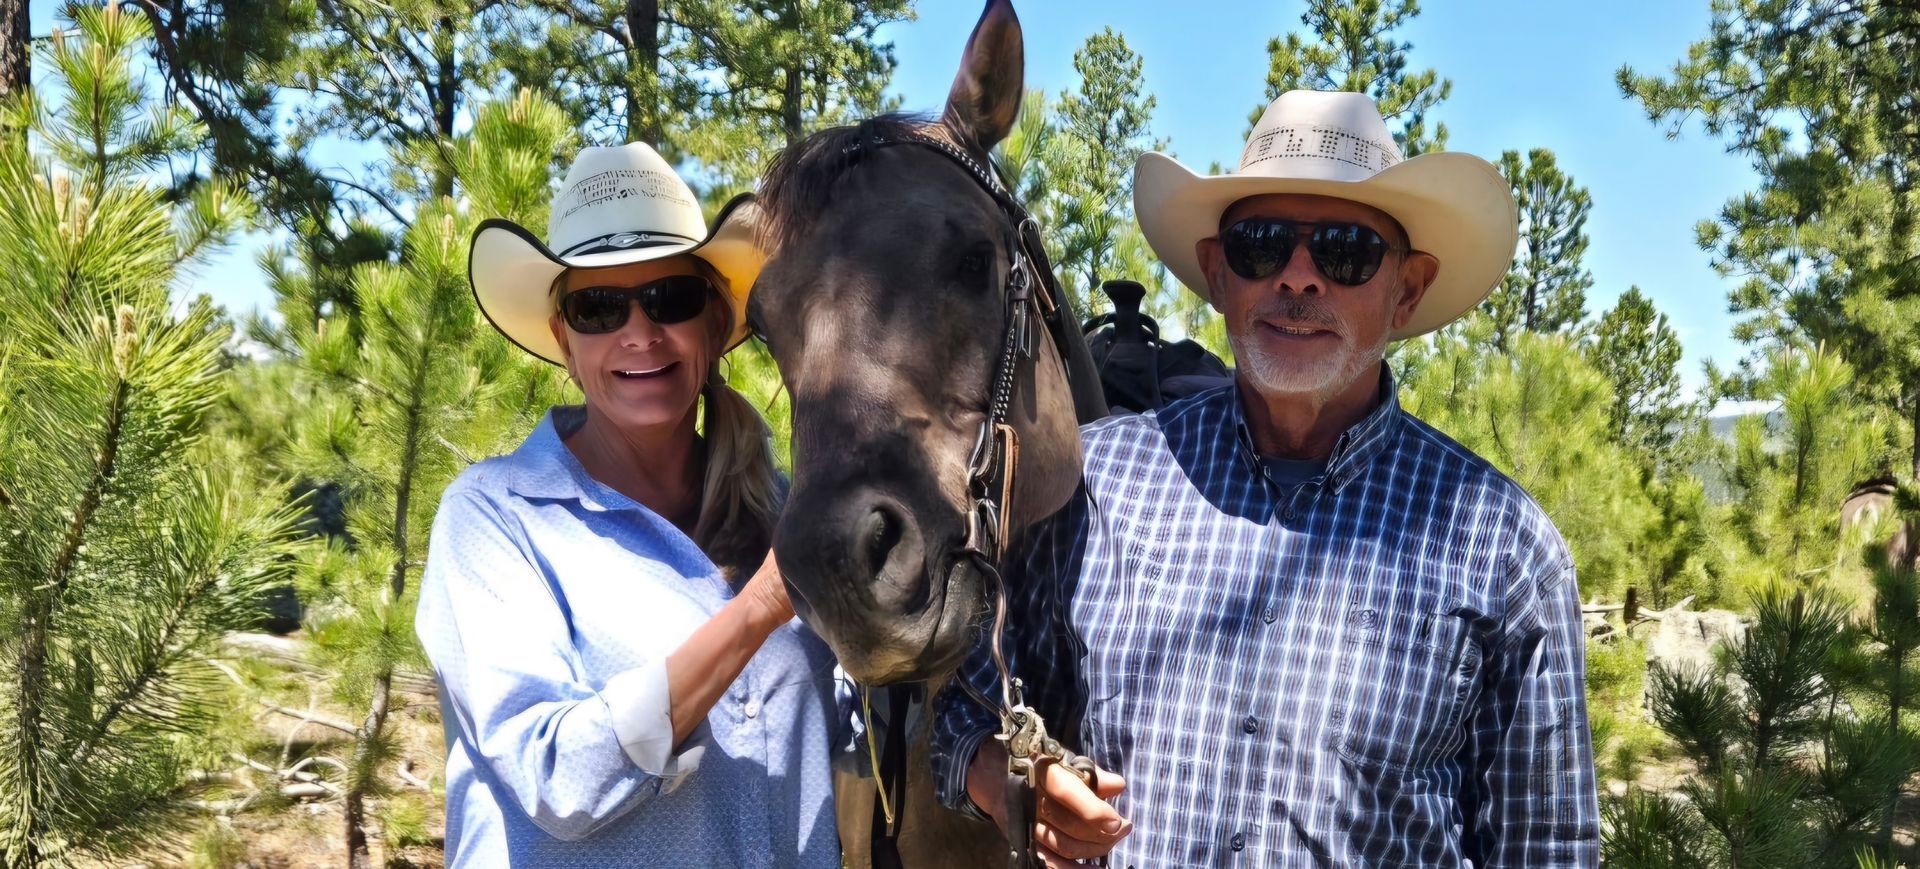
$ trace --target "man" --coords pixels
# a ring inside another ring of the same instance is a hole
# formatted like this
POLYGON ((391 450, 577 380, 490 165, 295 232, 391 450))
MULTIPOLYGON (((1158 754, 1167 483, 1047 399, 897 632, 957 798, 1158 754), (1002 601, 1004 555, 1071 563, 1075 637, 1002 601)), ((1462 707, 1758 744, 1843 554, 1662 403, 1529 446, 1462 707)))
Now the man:
MULTIPOLYGON (((1081 496, 1032 535, 1025 558, 1009 567, 1011 664, 1050 725, 1100 765, 1110 806, 1058 768, 1043 783, 1034 831, 1049 866, 1111 852, 1114 866, 1594 866, 1598 861, 1597 803, 1584 695, 1584 641, 1573 565, 1563 539, 1532 498, 1485 461, 1400 409, 1384 353, 1387 341, 1429 332, 1469 311, 1501 278, 1514 252, 1517 214, 1506 184, 1490 164, 1466 154, 1438 153, 1403 161, 1371 99, 1354 93, 1287 92, 1264 112, 1235 174, 1201 178, 1162 154, 1144 154, 1136 169, 1136 208, 1145 236, 1174 274, 1224 316, 1238 368, 1234 382, 1143 416, 1118 416, 1085 427, 1086 471, 1081 496)), ((942 799, 952 808, 1004 818, 1005 756, 994 715, 952 690, 942 695, 934 755, 942 799)), ((994 685, 993 667, 978 653, 964 674, 983 689, 994 685)))

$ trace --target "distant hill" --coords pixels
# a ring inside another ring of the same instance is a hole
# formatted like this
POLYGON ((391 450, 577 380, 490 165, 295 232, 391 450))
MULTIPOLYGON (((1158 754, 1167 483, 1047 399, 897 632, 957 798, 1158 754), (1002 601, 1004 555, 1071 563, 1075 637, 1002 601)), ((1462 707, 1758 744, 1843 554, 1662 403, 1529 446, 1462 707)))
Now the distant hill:
POLYGON ((1733 437, 1735 428, 1741 420, 1751 416, 1762 416, 1769 433, 1778 432, 1784 423, 1782 411, 1775 410, 1762 414, 1738 413, 1712 417, 1708 420, 1710 431, 1715 437, 1724 440, 1729 440, 1733 437))
MULTIPOLYGON (((1709 431, 1714 438, 1725 443, 1731 443, 1740 420, 1756 416, 1761 417, 1768 433, 1766 441, 1769 448, 1777 445, 1779 432, 1784 424, 1784 417, 1780 410, 1755 413, 1735 413, 1711 417, 1708 421, 1709 431)), ((1733 496, 1730 484, 1721 468, 1711 465, 1701 464, 1694 467, 1693 474, 1701 480, 1706 495, 1712 503, 1721 504, 1731 500, 1733 496)))

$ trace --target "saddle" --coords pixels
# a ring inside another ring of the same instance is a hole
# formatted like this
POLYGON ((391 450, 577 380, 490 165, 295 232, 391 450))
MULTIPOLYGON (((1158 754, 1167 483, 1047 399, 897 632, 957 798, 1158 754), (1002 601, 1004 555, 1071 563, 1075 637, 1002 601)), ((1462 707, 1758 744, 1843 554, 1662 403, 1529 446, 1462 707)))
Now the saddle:
POLYGON ((1113 302, 1114 312, 1086 320, 1083 327, 1109 407, 1138 413, 1160 408, 1180 398, 1232 382, 1232 372, 1218 356, 1190 339, 1168 342, 1162 339, 1157 321, 1140 310, 1146 291, 1137 281, 1111 280, 1102 283, 1102 290, 1113 302))

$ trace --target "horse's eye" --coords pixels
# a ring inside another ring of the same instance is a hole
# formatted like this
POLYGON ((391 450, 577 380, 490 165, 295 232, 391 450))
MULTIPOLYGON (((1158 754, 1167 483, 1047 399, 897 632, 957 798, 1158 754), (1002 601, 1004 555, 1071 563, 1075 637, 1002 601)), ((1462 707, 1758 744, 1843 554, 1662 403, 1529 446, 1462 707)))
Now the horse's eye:
POLYGON ((983 251, 973 251, 966 254, 960 261, 960 271, 963 276, 970 277, 978 277, 983 276, 987 273, 989 261, 989 254, 983 251))

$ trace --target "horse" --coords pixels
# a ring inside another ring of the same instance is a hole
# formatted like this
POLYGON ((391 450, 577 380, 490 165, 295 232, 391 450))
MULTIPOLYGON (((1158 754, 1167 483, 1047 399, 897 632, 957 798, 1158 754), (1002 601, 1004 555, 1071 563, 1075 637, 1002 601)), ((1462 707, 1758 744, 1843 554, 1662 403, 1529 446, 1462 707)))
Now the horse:
MULTIPOLYGON (((1843 502, 1841 508, 1841 524, 1843 539, 1859 526, 1872 526, 1884 517, 1897 518, 1896 504, 1899 484, 1897 479, 1890 475, 1880 475, 1862 482, 1855 486, 1843 502)), ((1920 533, 1911 522, 1899 521, 1883 545, 1884 563, 1890 565, 1915 565, 1915 558, 1920 558, 1920 533)))
MULTIPOLYGON (((749 300, 749 321, 778 366, 793 409, 790 492, 775 533, 774 550, 800 617, 833 648, 843 669, 865 686, 919 684, 930 699, 965 659, 995 599, 995 556, 1019 544, 1021 532, 1065 505, 1081 482, 1079 424, 1107 413, 1091 357, 1047 263, 1037 228, 992 173, 989 152, 1013 127, 1024 91, 1022 30, 1008 0, 990 0, 968 41, 944 110, 937 116, 883 115, 811 135, 776 156, 762 180, 759 197, 768 260, 749 300)), ((927 715, 905 742, 903 811, 897 837, 899 863, 910 866, 1005 864, 1008 853, 997 830, 937 805, 930 773, 927 715)), ((870 801, 843 779, 842 837, 851 865, 865 865, 870 801)))

